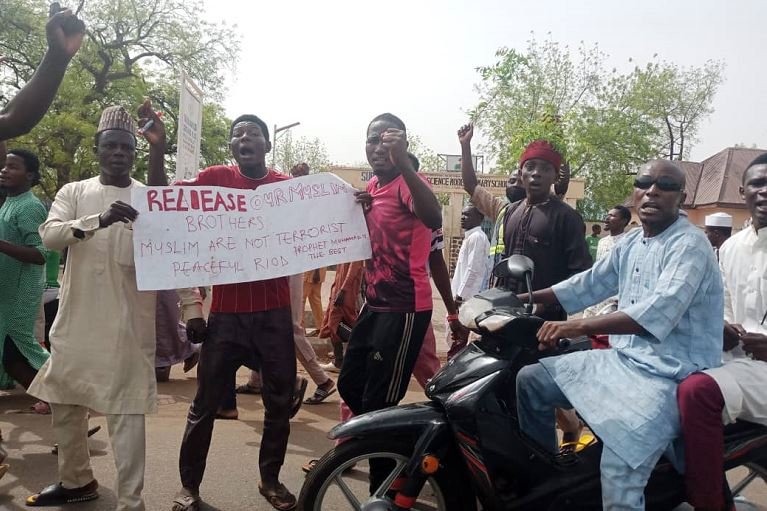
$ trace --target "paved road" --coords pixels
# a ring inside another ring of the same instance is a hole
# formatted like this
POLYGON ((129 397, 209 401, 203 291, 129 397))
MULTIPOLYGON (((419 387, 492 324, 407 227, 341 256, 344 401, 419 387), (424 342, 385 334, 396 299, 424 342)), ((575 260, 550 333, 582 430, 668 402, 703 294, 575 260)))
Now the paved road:
MULTIPOLYGON (((259 396, 244 396, 239 399, 240 421, 217 421, 205 478, 201 489, 206 511, 267 511, 272 509, 257 492, 257 456, 262 426, 263 410, 259 396)), ((27 413, 33 400, 18 390, 11 393, 0 392, 0 424, 12 471, 0 481, 0 511, 15 511, 25 509, 24 500, 28 495, 55 481, 57 477, 56 458, 49 451, 53 443, 49 417, 27 413)), ((167 511, 179 485, 177 465, 179 446, 189 404, 195 393, 196 380, 183 374, 177 366, 171 376, 171 381, 159 385, 159 413, 148 418, 147 441, 147 463, 145 497, 148 511, 167 511)), ((325 433, 338 422, 338 397, 335 393, 326 404, 304 407, 292 422, 292 429, 286 462, 282 472, 282 481, 297 495, 305 476, 299 467, 309 459, 320 457, 332 446, 325 433)), ((101 498, 93 502, 65 508, 46 508, 51 510, 112 511, 115 505, 113 489, 115 473, 104 417, 93 417, 90 423, 102 425, 103 429, 90 442, 93 467, 101 486, 101 498)), ((446 350, 443 318, 446 310, 437 297, 433 319, 439 351, 443 357, 446 350)), ((767 485, 759 481, 747 495, 752 501, 767 505, 767 485)), ((411 402, 423 400, 423 393, 413 380, 405 400, 411 402)), ((329 271, 323 294, 327 298, 333 274, 329 271)), ((247 372, 242 369, 238 376, 239 383, 246 381, 247 372)), ((315 388, 310 383, 309 393, 315 388)))
MULTIPOLYGON (((207 504, 203 509, 229 511, 262 510, 272 509, 257 492, 256 486, 258 479, 256 465, 263 411, 259 396, 244 396, 239 399, 240 421, 217 421, 205 480, 201 490, 207 504)), ((11 511, 26 509, 22 503, 27 495, 56 480, 56 457, 49 453, 53 441, 48 417, 25 413, 34 400, 17 391, 0 398, 0 422, 12 470, 0 482, 0 510, 11 511)), ((178 486, 177 463, 179 446, 187 409, 195 389, 195 379, 184 376, 176 367, 169 383, 161 384, 159 413, 148 418, 148 447, 145 497, 149 511, 167 510, 178 486)), ((297 493, 304 479, 300 467, 307 459, 321 456, 331 445, 324 435, 336 422, 338 410, 336 394, 326 404, 303 408, 293 422, 286 464, 282 471, 283 482, 297 493)), ((96 416, 91 422, 105 427, 90 442, 95 473, 102 486, 100 500, 75 507, 83 511, 104 511, 114 509, 113 487, 115 475, 104 419, 96 416)), ((767 486, 761 483, 748 495, 753 502, 767 503, 767 486)), ((417 385, 413 383, 406 399, 410 401, 420 400, 422 395, 417 385)), ((246 372, 240 371, 239 380, 245 382, 246 372)))

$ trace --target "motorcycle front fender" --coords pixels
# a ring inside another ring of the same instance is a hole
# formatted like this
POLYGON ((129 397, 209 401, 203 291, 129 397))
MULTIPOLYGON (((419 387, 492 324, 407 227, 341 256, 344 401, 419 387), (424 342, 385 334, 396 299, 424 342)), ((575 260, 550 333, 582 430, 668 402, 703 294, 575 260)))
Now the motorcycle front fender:
POLYGON ((336 426, 328 433, 328 437, 333 440, 354 437, 380 435, 413 434, 420 432, 427 427, 447 427, 447 418, 443 410, 438 404, 430 402, 423 402, 387 408, 357 416, 336 426))

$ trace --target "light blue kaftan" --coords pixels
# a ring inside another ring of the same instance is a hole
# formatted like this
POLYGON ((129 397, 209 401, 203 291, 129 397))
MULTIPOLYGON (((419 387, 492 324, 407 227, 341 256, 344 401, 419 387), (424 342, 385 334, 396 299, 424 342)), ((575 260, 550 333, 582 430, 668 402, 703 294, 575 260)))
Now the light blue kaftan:
POLYGON ((632 318, 647 331, 647 335, 610 335, 610 350, 596 350, 543 359, 541 363, 555 381, 570 402, 607 446, 634 469, 671 443, 679 434, 679 416, 676 399, 676 385, 691 373, 720 365, 723 327, 723 286, 716 259, 703 232, 681 217, 662 233, 652 238, 644 238, 642 228, 631 231, 616 245, 611 253, 597 262, 592 268, 554 286, 553 291, 569 315, 617 294, 620 310, 632 318))

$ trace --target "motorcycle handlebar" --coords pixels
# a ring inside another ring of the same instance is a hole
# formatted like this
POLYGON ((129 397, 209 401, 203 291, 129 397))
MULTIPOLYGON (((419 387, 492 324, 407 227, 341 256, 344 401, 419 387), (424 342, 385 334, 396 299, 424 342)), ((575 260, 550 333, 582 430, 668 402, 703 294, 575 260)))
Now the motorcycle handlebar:
POLYGON ((567 338, 562 338, 557 341, 557 348, 561 350, 565 350, 571 346, 572 342, 572 340, 567 338))

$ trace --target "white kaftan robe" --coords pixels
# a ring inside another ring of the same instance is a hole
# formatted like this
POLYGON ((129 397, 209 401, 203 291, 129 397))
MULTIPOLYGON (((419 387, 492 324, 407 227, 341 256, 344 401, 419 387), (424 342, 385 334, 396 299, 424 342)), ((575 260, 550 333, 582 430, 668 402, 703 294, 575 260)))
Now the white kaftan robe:
MULTIPOLYGON (((767 326, 761 323, 767 311, 767 226, 757 232, 749 226, 727 240, 719 250, 719 261, 724 283, 724 319, 730 323, 740 324, 747 332, 767 335, 767 326)), ((757 423, 767 426, 767 362, 751 359, 739 346, 723 354, 723 365, 718 368, 704 371, 717 382, 724 398, 723 420, 727 424, 739 419, 757 423)))
POLYGON ((43 242, 48 249, 60 250, 69 247, 62 285, 59 311, 51 330, 51 357, 41 369, 27 391, 35 397, 53 403, 85 406, 104 414, 144 414, 156 411, 155 352, 155 293, 137 291, 133 250, 133 232, 130 225, 119 222, 100 230, 98 216, 117 200, 130 204, 132 187, 145 186, 134 179, 129 187, 105 186, 96 178, 66 184, 58 193, 46 221, 39 229, 43 242), (86 233, 82 240, 73 235, 78 229, 86 233))

